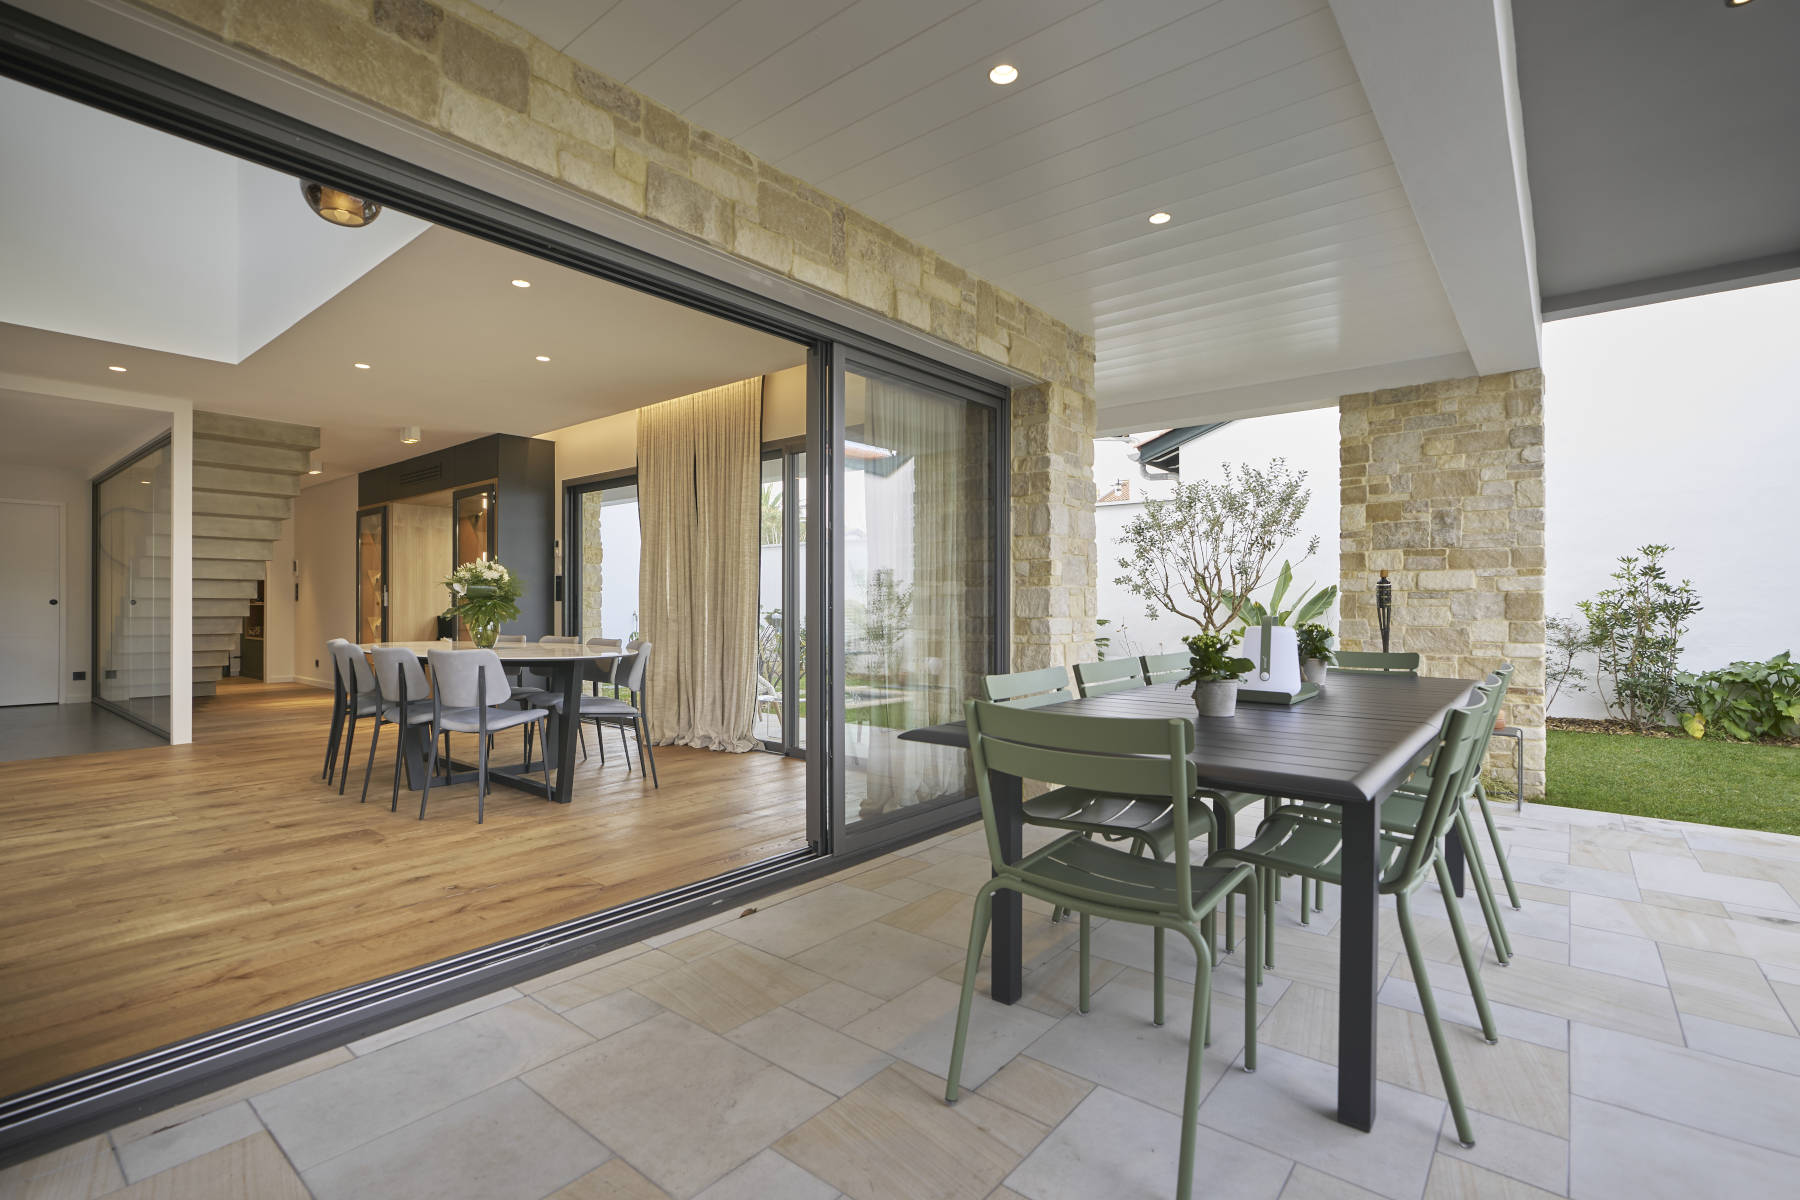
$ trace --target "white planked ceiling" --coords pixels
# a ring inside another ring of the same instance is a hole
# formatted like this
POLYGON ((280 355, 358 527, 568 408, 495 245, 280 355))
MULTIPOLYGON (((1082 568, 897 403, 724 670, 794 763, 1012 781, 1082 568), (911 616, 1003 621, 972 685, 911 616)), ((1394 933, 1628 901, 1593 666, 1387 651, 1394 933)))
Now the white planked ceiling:
MULTIPOLYGON (((1097 337, 1102 427, 1129 409, 1168 425, 1222 414, 1257 385, 1465 353, 1466 345, 1330 9, 1323 0, 495 0, 494 10, 570 53, 1097 337), (1001 61, 1019 68, 1019 82, 998 88, 986 72, 1001 61), (1158 228, 1146 220, 1160 209, 1174 218, 1158 228)), ((1280 408, 1331 401, 1286 388, 1280 408)))

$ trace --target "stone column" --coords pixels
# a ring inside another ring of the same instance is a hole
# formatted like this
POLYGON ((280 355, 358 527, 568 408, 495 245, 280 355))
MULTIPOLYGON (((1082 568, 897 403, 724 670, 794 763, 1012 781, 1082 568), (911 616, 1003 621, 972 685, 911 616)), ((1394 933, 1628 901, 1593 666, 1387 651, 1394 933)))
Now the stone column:
MULTIPOLYGON (((1542 374, 1530 370, 1460 379, 1341 397, 1341 646, 1350 650, 1380 650, 1373 591, 1380 570, 1387 569, 1394 588, 1392 649, 1419 652, 1427 673, 1477 678, 1509 659, 1516 667, 1503 715, 1507 723, 1526 730, 1525 794, 1540 798, 1544 792, 1545 576, 1542 374)), ((1511 742, 1497 741, 1486 773, 1489 780, 1512 782, 1511 742)))
POLYGON ((1092 471, 1096 418, 1093 397, 1067 384, 1052 383, 1014 390, 1012 395, 1011 468, 1012 569, 1012 670, 1029 670, 1094 658, 1097 574, 1094 489, 1092 471))

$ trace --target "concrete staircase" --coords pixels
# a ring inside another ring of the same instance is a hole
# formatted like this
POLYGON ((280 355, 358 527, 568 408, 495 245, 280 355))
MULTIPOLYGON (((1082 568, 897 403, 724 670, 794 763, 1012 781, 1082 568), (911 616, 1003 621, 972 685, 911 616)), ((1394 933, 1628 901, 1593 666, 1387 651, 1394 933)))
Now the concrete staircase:
MULTIPOLYGON (((194 696, 212 696, 239 642, 259 581, 263 580, 284 520, 288 519, 320 434, 316 428, 198 411, 194 415, 193 520, 193 658, 189 673, 194 696)), ((134 567, 137 601, 114 620, 111 686, 130 696, 166 695, 169 684, 160 662, 169 627, 171 540, 166 516, 156 516, 136 538, 134 567)), ((153 483, 165 495, 169 485, 165 467, 153 483)))

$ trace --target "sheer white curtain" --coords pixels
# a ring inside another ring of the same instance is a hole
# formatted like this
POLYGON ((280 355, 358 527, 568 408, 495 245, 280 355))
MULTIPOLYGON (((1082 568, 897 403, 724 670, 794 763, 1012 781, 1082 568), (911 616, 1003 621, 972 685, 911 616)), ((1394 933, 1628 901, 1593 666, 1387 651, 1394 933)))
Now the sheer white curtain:
POLYGON ((955 720, 988 662, 990 593, 988 575, 986 439, 973 434, 967 423, 984 418, 964 402, 875 377, 867 378, 865 436, 890 456, 853 460, 863 469, 867 520, 867 580, 862 589, 861 654, 869 674, 866 783, 858 814, 865 818, 970 791, 965 754, 898 738, 905 729, 955 720))
POLYGON ((757 377, 645 408, 637 416, 637 451, 642 532, 640 556, 640 637, 653 645, 647 689, 651 741, 678 744, 742 753, 758 747, 754 733, 762 378, 757 377))

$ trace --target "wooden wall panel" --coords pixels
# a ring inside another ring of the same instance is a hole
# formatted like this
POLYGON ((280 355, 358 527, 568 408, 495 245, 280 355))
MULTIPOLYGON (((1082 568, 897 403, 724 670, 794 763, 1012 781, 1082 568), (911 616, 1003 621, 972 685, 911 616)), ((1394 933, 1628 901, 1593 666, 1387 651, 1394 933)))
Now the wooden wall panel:
POLYGON ((448 505, 434 506, 395 503, 390 506, 390 639, 395 640, 434 640, 437 635, 436 617, 447 604, 447 595, 441 583, 453 567, 452 510, 448 505))

